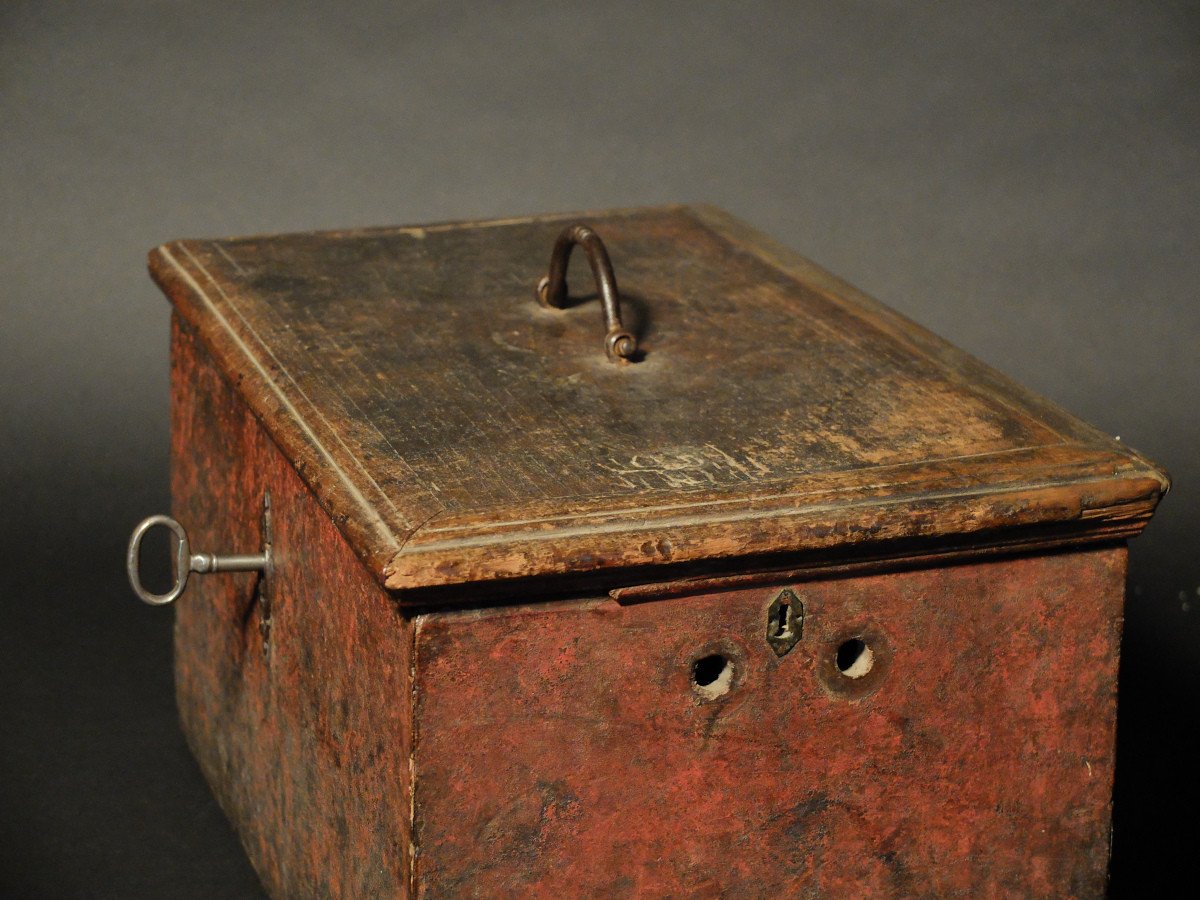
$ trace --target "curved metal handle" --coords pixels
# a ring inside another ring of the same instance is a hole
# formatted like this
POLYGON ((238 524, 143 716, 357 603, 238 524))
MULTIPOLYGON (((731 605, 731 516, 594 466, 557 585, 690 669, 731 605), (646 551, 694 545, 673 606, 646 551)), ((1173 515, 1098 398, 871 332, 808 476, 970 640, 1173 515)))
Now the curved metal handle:
POLYGON ((260 553, 249 555, 218 555, 203 553, 192 554, 186 531, 178 521, 168 515, 155 515, 142 520, 133 530, 128 547, 126 561, 127 572, 133 592, 144 602, 153 605, 171 604, 183 594, 190 574, 194 572, 200 574, 233 571, 263 571, 270 574, 272 559, 270 528, 270 500, 267 494, 264 498, 263 535, 263 548, 260 553), (163 594, 156 594, 146 589, 140 580, 139 559, 141 542, 150 529, 160 524, 174 533, 178 541, 173 565, 175 581, 171 589, 163 594))
POLYGON ((605 348, 609 358, 617 362, 629 362, 637 353, 637 339, 621 324, 620 299, 611 263, 605 247, 599 236, 587 224, 577 223, 568 226, 561 231, 554 245, 547 275, 540 280, 537 287, 537 298, 543 306, 559 309, 564 307, 567 297, 566 273, 571 251, 576 244, 582 245, 587 257, 600 295, 606 327, 605 348))

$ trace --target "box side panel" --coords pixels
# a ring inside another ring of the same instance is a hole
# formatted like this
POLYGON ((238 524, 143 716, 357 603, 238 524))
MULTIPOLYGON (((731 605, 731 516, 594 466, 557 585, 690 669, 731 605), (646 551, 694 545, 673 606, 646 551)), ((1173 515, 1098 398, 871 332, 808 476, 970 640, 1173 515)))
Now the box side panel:
POLYGON ((194 549, 209 552, 258 552, 264 491, 270 490, 275 571, 269 580, 250 572, 194 576, 176 607, 175 633, 177 697, 184 730, 205 775, 235 827, 257 871, 272 894, 291 896, 406 896, 409 882, 411 659, 412 627, 351 551, 331 521, 189 331, 176 320, 173 325, 172 421, 174 514, 187 529, 194 549))
POLYGON ((610 600, 491 611, 433 613, 417 620, 415 779, 418 895, 440 896, 1102 896, 1106 882, 1114 753, 1116 673, 1124 591, 1125 549, 1107 548, 789 585, 794 647, 779 657, 766 637, 780 631, 779 586, 622 605, 610 600))

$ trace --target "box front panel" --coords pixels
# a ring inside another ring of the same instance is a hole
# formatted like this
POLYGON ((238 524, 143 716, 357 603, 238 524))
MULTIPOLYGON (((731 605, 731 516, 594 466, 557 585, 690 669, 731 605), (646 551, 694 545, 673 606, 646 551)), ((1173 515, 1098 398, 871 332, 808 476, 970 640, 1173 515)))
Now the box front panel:
POLYGON ((1126 551, 1111 548, 797 584, 621 605, 611 600, 430 614, 418 619, 416 671, 415 834, 418 891, 426 896, 562 895, 659 896, 687 894, 848 896, 933 894, 1102 895, 1109 849, 1117 660, 1126 551))

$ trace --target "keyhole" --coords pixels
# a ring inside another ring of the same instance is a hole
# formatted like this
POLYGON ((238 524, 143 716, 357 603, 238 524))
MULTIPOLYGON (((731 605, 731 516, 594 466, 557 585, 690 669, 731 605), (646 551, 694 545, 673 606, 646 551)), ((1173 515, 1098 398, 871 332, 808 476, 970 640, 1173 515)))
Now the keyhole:
POLYGON ((785 638, 790 636, 790 618, 791 608, 788 603, 782 602, 777 610, 776 629, 775 636, 781 638, 785 638))
POLYGON ((791 589, 785 589, 776 596, 767 610, 766 637, 767 641, 777 655, 782 656, 792 649, 802 635, 804 612, 804 605, 791 589))

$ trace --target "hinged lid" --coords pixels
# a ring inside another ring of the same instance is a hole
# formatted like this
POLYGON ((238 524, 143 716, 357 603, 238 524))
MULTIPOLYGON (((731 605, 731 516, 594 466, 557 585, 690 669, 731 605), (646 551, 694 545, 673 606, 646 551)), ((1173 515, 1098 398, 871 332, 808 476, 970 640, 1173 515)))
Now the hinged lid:
POLYGON ((712 207, 669 207, 596 214, 165 244, 151 253, 151 271, 381 583, 398 590, 536 576, 596 574, 619 583, 696 570, 776 563, 788 555, 817 553, 827 561, 884 552, 931 553, 934 548, 1121 538, 1138 532, 1167 486, 1166 476, 1150 463, 808 262, 712 207), (632 363, 604 352, 606 328, 586 265, 575 259, 566 309, 539 305, 534 294, 563 226, 585 220, 607 247, 619 284, 620 313, 638 346, 632 363))

